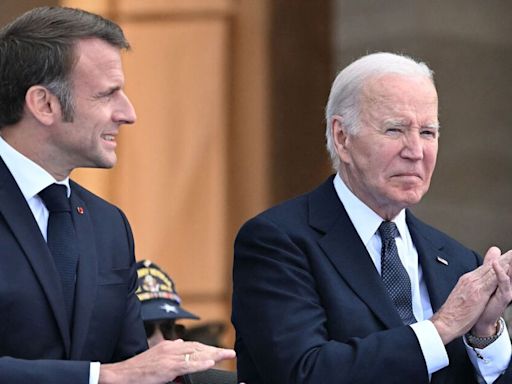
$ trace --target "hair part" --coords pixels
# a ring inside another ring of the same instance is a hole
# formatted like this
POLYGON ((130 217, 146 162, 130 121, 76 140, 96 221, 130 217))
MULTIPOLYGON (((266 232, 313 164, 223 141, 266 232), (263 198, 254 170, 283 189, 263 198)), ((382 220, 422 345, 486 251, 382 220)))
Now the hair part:
POLYGON ((75 48, 77 42, 82 39, 98 38, 120 49, 129 49, 130 45, 126 39, 122 30, 116 23, 100 16, 83 10, 63 7, 39 7, 28 11, 0 29, 0 128, 18 123, 23 116, 26 93, 31 86, 42 85, 58 98, 61 107, 64 121, 72 121, 74 114, 74 102, 70 75, 76 63, 75 48))
POLYGON ((340 160, 335 147, 332 134, 332 127, 334 116, 342 116, 342 123, 349 134, 357 134, 360 127, 360 116, 361 92, 364 85, 370 78, 390 74, 425 77, 434 82, 433 71, 423 62, 418 62, 408 56, 384 52, 379 52, 366 55, 353 62, 342 70, 335 79, 332 85, 325 111, 326 127, 326 145, 334 170, 339 171, 340 165, 340 160))

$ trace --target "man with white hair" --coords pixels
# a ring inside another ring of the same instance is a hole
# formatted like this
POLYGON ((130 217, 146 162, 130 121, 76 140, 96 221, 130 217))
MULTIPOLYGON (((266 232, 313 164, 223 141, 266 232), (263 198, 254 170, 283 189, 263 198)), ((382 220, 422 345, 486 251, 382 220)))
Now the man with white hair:
POLYGON ((333 84, 326 110, 328 150, 336 173, 314 191, 274 207, 250 220, 241 229, 235 243, 233 310, 232 320, 235 327, 239 379, 253 384, 316 383, 384 384, 389 383, 512 383, 511 344, 502 314, 511 299, 512 251, 502 254, 498 248, 491 247, 482 261, 479 255, 413 216, 408 208, 418 203, 428 190, 436 162, 439 136, 438 100, 432 72, 427 66, 408 57, 389 53, 375 53, 361 58, 340 72, 333 84))

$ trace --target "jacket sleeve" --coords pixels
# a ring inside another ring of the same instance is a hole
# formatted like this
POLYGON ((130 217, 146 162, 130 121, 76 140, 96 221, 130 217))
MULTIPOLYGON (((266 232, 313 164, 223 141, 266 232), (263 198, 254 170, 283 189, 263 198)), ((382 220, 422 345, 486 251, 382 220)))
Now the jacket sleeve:
POLYGON ((19 384, 35 383, 42 384, 67 384, 71 383, 78 384, 89 384, 89 375, 90 363, 77 361, 49 360, 31 360, 17 359, 9 357, 0 357, 0 383, 19 384))

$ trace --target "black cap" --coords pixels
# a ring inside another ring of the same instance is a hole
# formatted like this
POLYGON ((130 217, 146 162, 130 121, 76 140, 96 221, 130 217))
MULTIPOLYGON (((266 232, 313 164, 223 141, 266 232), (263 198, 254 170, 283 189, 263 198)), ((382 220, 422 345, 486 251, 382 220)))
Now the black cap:
POLYGON ((142 320, 147 321, 170 319, 199 319, 199 317, 185 310, 180 306, 181 300, 176 291, 174 283, 168 274, 167 274, 156 264, 148 260, 142 260, 137 263, 138 283, 136 293, 141 303, 142 320))

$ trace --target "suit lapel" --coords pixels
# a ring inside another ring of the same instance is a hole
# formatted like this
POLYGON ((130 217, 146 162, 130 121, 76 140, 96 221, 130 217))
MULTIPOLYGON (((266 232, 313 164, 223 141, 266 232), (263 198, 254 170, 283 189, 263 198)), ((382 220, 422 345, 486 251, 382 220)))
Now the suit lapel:
POLYGON ((434 235, 431 228, 424 224, 407 211, 407 222, 413 242, 417 250, 425 281, 428 291, 433 311, 436 312, 443 304, 456 283, 459 275, 459 271, 455 270, 457 262, 452 255, 448 254, 443 251, 443 243, 438 235, 434 235))
POLYGON ((60 278, 54 264, 52 257, 31 211, 14 179, 1 158, 0 159, 0 212, 4 217, 7 224, 16 238, 33 269, 47 297, 56 319, 57 324, 61 334, 67 355, 69 356, 70 340, 69 327, 64 305, 64 299, 60 282, 60 278))
POLYGON ((310 194, 310 209, 309 213, 310 225, 323 232, 324 236, 318 242, 337 271, 353 290, 356 295, 360 297, 383 323, 386 327, 391 328, 403 325, 401 320, 388 295, 385 290, 379 275, 365 247, 357 233, 335 191, 331 177, 321 186, 310 194))
POLYGON ((92 309, 96 295, 97 263, 96 247, 94 241, 93 228, 90 217, 90 213, 85 203, 76 192, 76 188, 74 188, 74 183, 70 182, 72 190, 70 200, 75 228, 77 233, 79 257, 74 308, 74 327, 72 331, 72 340, 71 359, 79 359, 88 333, 89 326, 92 309))

